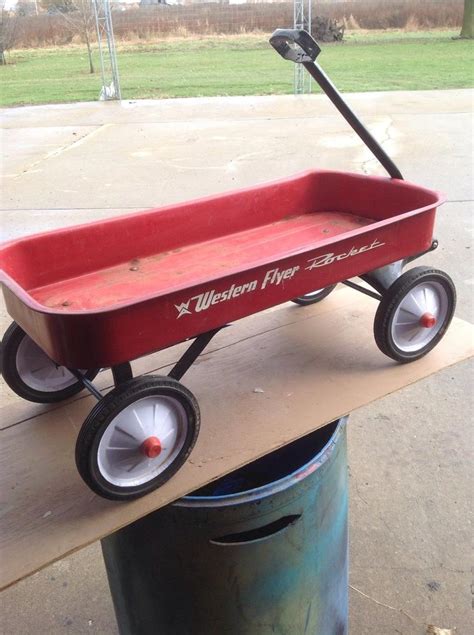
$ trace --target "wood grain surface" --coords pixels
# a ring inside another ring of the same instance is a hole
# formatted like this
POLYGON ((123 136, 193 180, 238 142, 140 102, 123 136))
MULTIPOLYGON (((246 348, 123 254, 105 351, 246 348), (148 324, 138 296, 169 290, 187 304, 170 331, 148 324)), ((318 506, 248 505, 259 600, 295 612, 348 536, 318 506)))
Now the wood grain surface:
MULTIPOLYGON (((201 434, 189 461, 165 486, 144 498, 128 503, 106 501, 93 494, 81 481, 74 464, 74 444, 81 424, 95 401, 85 394, 56 406, 42 406, 16 400, 1 408, 2 438, 0 460, 1 494, 0 547, 1 589, 211 481, 341 416, 473 355, 474 326, 455 318, 443 342, 426 357, 412 364, 400 365, 388 359, 378 351, 372 336, 372 323, 376 305, 373 300, 347 289, 340 289, 320 304, 303 308, 288 304, 253 316, 223 330, 182 380, 199 399, 202 417, 201 434)), ((134 372, 165 374, 184 349, 182 345, 134 362, 134 372)), ((96 384, 104 391, 112 385, 110 371, 104 371, 96 384)))

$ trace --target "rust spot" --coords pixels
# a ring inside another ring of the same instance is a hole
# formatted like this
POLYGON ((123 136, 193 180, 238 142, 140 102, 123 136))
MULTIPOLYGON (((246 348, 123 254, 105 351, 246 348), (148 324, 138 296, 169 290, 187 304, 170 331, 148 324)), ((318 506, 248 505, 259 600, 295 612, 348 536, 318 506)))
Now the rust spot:
POLYGON ((158 262, 162 260, 168 256, 172 252, 166 251, 148 257, 146 260, 150 262, 158 262))

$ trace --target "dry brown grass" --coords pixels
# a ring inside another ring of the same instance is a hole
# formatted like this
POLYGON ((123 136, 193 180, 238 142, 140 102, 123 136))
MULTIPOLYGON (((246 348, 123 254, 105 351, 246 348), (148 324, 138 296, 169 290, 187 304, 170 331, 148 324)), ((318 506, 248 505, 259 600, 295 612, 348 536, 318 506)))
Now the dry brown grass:
POLYGON ((407 28, 412 29, 415 24, 420 29, 447 27, 456 28, 461 26, 463 11, 463 0, 445 0, 441 1, 435 0, 396 0, 392 2, 382 2, 375 0, 362 0, 355 2, 344 2, 326 5, 319 5, 317 10, 320 14, 341 20, 348 20, 352 17, 354 26, 349 27, 354 29, 356 24, 363 29, 383 29, 394 28, 403 29, 407 28))
MULTIPOLYGON (((232 5, 208 4, 177 6, 162 5, 114 13, 113 18, 116 39, 120 41, 143 41, 172 36, 190 37, 226 34, 236 34, 260 32, 269 33, 277 27, 288 26, 293 23, 293 2, 232 5)), ((313 9, 313 15, 335 19, 344 23, 348 29, 403 29, 409 31, 443 27, 458 28, 462 24, 463 0, 416 0, 396 0, 392 3, 379 0, 359 0, 355 1, 324 4, 317 4, 313 9)), ((64 19, 57 15, 41 15, 19 18, 16 47, 26 47, 61 46, 78 40, 79 35, 73 36, 64 19)))

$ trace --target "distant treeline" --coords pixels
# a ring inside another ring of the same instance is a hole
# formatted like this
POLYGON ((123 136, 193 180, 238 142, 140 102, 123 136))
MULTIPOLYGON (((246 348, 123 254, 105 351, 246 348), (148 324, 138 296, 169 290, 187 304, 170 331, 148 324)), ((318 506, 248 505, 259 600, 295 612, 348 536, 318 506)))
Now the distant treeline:
MULTIPOLYGON (((277 27, 291 26, 293 22, 293 2, 271 2, 251 4, 191 4, 178 6, 158 5, 112 12, 116 40, 153 40, 164 37, 216 35, 261 32, 269 33, 277 27)), ((382 29, 393 28, 414 30, 444 27, 460 28, 463 12, 463 0, 402 0, 390 2, 379 0, 361 0, 356 2, 313 3, 313 15, 335 19, 350 29, 382 29)), ((63 45, 83 39, 79 29, 75 34, 63 16, 41 13, 37 15, 18 17, 15 47, 35 47, 63 45)))

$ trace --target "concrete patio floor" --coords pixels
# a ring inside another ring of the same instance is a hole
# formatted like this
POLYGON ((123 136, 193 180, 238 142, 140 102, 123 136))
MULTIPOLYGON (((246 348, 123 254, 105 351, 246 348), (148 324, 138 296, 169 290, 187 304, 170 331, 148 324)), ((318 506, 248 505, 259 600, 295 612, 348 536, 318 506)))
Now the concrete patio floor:
MULTIPOLYGON (((193 198, 288 175, 312 167, 384 174, 324 96, 226 98, 79 104, 17 108, 2 111, 3 186, 1 199, 3 239, 193 198)), ((350 477, 350 635, 425 634, 427 624, 456 629, 457 635, 474 633, 472 605, 472 430, 472 361, 453 367, 352 414, 349 427, 350 477)), ((457 315, 472 322, 472 221, 473 201, 472 122, 473 92, 465 90, 351 94, 348 99, 409 180, 447 193, 449 202, 439 209, 436 232, 441 247, 419 261, 449 271, 459 290, 457 315)), ((1 594, 4 635, 51 635, 67 633, 107 635, 118 633, 98 543, 24 580, 1 594)), ((1 383, 1 396, 6 401, 18 399, 1 383)), ((1 318, 3 330, 10 323, 2 305, 1 318)))

